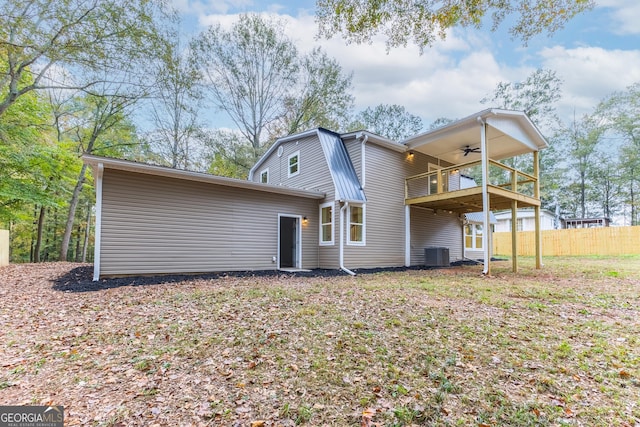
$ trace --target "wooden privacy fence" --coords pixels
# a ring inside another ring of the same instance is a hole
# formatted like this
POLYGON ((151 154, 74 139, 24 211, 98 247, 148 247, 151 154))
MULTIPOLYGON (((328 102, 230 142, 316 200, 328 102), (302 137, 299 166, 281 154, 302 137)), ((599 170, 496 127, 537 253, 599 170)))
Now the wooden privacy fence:
MULTIPOLYGON (((542 230, 542 248, 543 256, 588 255, 621 255, 640 254, 640 226, 628 226, 624 227, 609 227, 576 229, 542 230)), ((495 232, 493 236, 493 253, 497 255, 511 255, 512 249, 511 232, 495 232)), ((524 232, 518 232, 518 255, 529 256, 535 256, 535 234, 532 230, 524 232)))

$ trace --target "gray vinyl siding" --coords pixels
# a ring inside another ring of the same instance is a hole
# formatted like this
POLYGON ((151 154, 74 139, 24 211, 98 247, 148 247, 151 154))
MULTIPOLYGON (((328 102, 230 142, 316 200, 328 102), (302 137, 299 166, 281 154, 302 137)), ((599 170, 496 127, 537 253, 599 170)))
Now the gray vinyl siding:
POLYGON ((269 183, 296 188, 321 191, 327 195, 327 200, 334 200, 335 188, 325 158, 321 145, 316 135, 298 140, 285 142, 280 145, 283 149, 282 155, 278 157, 276 150, 266 159, 253 176, 253 181, 259 182, 261 173, 264 169, 269 168, 269 183), (298 151, 300 152, 299 161, 299 173, 292 177, 288 177, 288 157, 298 151))
POLYGON ((466 249, 465 250, 465 257, 470 259, 477 260, 482 260, 484 257, 484 253, 482 250, 466 249))
MULTIPOLYGON (((428 163, 437 163, 437 159, 416 152, 411 159, 407 153, 399 153, 372 143, 366 143, 365 148, 365 192, 367 199, 366 207, 365 246, 345 245, 345 266, 349 268, 367 268, 405 265, 405 227, 404 182, 405 177, 418 174, 427 171, 428 163)), ((429 211, 431 217, 423 225, 414 229, 412 220, 411 227, 412 264, 421 262, 413 258, 414 247, 423 251, 424 245, 432 246, 436 245, 449 247, 452 259, 461 259, 462 229, 457 215, 435 215, 429 211), (414 237, 415 232, 425 232, 414 237)), ((360 141, 347 141, 347 148, 359 176, 361 171, 360 141)))
POLYGON ((429 247, 444 247, 449 248, 449 256, 451 262, 462 259, 463 237, 463 231, 461 222, 457 214, 439 213, 436 216, 431 210, 412 207, 410 220, 411 224, 411 265, 424 265, 424 248, 429 247))
POLYGON ((318 268, 318 201, 313 199, 156 176, 106 169, 103 178, 102 218, 101 275, 110 275, 276 269, 271 257, 277 256, 278 234, 278 214, 290 214, 308 218, 308 225, 302 225, 302 268, 318 268))
POLYGON ((314 218, 318 218, 312 227, 309 222, 309 228, 316 229, 316 250, 318 255, 317 262, 319 268, 339 268, 339 227, 339 203, 335 202, 335 187, 319 140, 316 135, 296 140, 282 143, 283 153, 279 158, 276 150, 267 158, 254 175, 253 180, 258 182, 260 178, 260 172, 269 167, 269 183, 297 188, 318 190, 326 194, 326 198, 316 202, 316 213, 314 218), (319 225, 319 205, 326 202, 334 202, 334 208, 333 245, 318 245, 320 232, 319 225), (300 151, 300 173, 293 177, 288 178, 288 166, 287 162, 288 156, 296 152, 300 151))

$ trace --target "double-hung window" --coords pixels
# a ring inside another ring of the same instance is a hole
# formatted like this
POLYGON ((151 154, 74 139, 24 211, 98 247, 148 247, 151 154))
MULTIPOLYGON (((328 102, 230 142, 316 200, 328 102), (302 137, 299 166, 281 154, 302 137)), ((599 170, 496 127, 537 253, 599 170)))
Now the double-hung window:
POLYGON ((349 205, 348 220, 348 237, 347 244, 354 245, 365 245, 366 240, 365 237, 365 205, 349 205))
POLYGON ((320 205, 320 245, 334 245, 334 235, 333 231, 334 213, 333 202, 329 202, 320 205))
POLYGON ((269 181, 269 169, 267 168, 260 172, 260 182, 263 183, 268 183, 269 181))
POLYGON ((300 168, 300 155, 299 151, 296 151, 296 152, 288 156, 288 177, 292 177, 299 174, 300 168))

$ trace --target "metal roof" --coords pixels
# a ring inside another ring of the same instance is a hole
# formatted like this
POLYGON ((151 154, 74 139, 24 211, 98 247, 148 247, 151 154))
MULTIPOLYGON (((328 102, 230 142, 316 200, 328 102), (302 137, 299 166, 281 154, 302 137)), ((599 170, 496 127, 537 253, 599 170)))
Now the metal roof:
MULTIPOLYGON (((470 223, 483 223, 484 219, 484 213, 482 212, 470 212, 472 213, 468 213, 464 214, 466 218, 466 220, 470 223)), ((490 223, 493 224, 497 224, 497 219, 493 212, 490 211, 490 223)))
POLYGON ((336 190, 336 199, 350 202, 363 203, 367 201, 363 190, 352 163, 345 146, 339 135, 324 129, 318 128, 318 135, 336 190))

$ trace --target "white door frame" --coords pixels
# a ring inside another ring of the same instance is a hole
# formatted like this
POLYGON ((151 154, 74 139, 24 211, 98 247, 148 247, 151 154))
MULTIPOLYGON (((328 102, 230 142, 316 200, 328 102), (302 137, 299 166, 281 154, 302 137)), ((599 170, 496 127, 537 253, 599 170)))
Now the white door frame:
POLYGON ((277 269, 281 269, 280 261, 281 237, 281 218, 284 217, 297 219, 296 220, 295 253, 294 254, 294 268, 301 269, 302 267, 302 215, 286 214, 278 213, 278 223, 277 246, 277 269))

